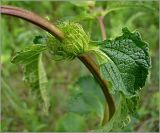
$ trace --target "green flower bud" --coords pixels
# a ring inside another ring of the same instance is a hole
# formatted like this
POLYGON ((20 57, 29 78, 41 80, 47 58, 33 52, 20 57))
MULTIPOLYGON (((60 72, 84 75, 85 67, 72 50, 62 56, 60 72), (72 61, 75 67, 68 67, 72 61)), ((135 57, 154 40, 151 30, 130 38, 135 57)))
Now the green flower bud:
POLYGON ((48 41, 48 46, 49 50, 52 55, 54 59, 54 60, 71 59, 75 58, 75 57, 88 51, 89 46, 90 38, 85 32, 80 24, 71 22, 65 22, 58 25, 58 26, 60 29, 64 34, 64 38, 62 42, 61 42, 55 38, 51 36, 49 36, 48 41))

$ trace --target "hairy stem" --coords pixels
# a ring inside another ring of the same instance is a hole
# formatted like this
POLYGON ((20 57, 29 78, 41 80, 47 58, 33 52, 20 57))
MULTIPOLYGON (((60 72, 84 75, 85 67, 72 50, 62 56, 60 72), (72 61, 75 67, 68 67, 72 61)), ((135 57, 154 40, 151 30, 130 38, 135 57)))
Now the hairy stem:
MULTIPOLYGON (((52 34, 54 36, 58 39, 61 40, 63 40, 64 36, 62 32, 52 24, 46 20, 37 15, 36 14, 26 10, 20 8, 9 6, 0 6, 0 13, 3 14, 13 16, 24 19, 25 20, 36 25, 52 34)), ((90 56, 86 55, 82 55, 78 57, 90 71, 93 75, 100 85, 105 96, 106 100, 108 104, 109 110, 109 117, 110 119, 113 115, 115 111, 115 107, 114 102, 112 97, 108 91, 108 89, 107 84, 105 80, 103 80, 101 76, 98 68, 96 64, 92 58, 90 56)))

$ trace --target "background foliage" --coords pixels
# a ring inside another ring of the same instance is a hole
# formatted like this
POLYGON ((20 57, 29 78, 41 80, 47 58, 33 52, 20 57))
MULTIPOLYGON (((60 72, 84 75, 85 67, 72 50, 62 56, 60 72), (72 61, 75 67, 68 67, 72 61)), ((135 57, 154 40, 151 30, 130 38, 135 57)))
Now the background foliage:
MULTIPOLYGON (((76 59, 70 62, 58 62, 48 59, 48 55, 46 54, 43 59, 47 73, 48 81, 49 79, 47 90, 50 95, 50 102, 49 115, 46 115, 43 110, 41 102, 35 93, 32 93, 31 89, 24 84, 22 77, 23 75, 21 67, 11 63, 11 57, 14 55, 15 51, 19 51, 27 45, 32 43, 33 40, 36 35, 43 34, 44 31, 22 20, 7 16, 2 16, 0 21, 1 27, 1 38, 2 42, 1 59, 2 74, 1 81, 2 84, 1 89, 1 131, 84 131, 95 130, 101 122, 101 118, 103 115, 104 105, 100 103, 104 102, 104 98, 98 86, 88 71, 79 60, 76 59)), ((132 31, 136 29, 142 34, 142 38, 150 44, 150 53, 152 60, 152 67, 150 71, 150 78, 147 79, 146 85, 142 92, 137 114, 132 118, 132 122, 125 128, 121 131, 158 131, 159 117, 159 106, 160 96, 158 90, 159 63, 158 54, 159 47, 158 24, 158 2, 124 2, 119 1, 115 2, 110 1, 96 2, 97 11, 89 13, 87 3, 70 1, 72 2, 40 1, 24 1, 22 2, 2 1, 2 4, 12 5, 24 8, 33 11, 55 23, 65 20, 77 21, 82 24, 86 32, 88 32, 93 40, 102 40, 99 26, 96 18, 96 14, 99 10, 108 9, 104 18, 104 22, 106 26, 106 30, 107 38, 111 39, 121 34, 122 27, 127 27, 132 31)))

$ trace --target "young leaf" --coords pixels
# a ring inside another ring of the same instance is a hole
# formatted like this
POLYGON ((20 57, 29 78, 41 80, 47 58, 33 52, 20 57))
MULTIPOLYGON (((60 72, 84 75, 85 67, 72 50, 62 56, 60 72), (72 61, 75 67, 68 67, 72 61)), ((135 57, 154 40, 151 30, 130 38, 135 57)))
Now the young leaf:
POLYGON ((35 59, 37 59, 37 57, 42 51, 46 50, 46 46, 45 45, 37 44, 35 45, 31 45, 27 47, 23 50, 19 52, 17 52, 15 56, 12 58, 11 62, 17 64, 28 64, 34 60, 35 59))
POLYGON ((48 113, 49 105, 50 107, 49 102, 49 98, 47 90, 47 82, 48 82, 44 68, 42 61, 42 54, 38 54, 33 60, 33 61, 28 64, 27 63, 24 67, 24 79, 26 83, 30 85, 30 87, 41 95, 42 99, 44 102, 44 113, 46 114, 48 113))
POLYGON ((148 46, 146 42, 142 41, 142 40, 139 33, 137 32, 131 33, 127 28, 123 28, 123 35, 113 40, 104 41, 99 44, 100 46, 101 54, 103 58, 99 59, 100 65, 100 67, 102 74, 106 80, 110 81, 112 84, 112 92, 123 92, 123 94, 129 97, 135 95, 137 91, 139 91, 145 84, 146 79, 148 74, 148 70, 150 66, 150 60, 148 52, 148 46))
POLYGON ((43 45, 38 45, 38 44, 36 45, 32 45, 28 47, 24 50, 17 53, 12 60, 12 62, 18 64, 22 64, 24 68, 24 81, 34 90, 36 90, 36 92, 40 92, 41 95, 44 102, 44 110, 46 114, 49 107, 49 99, 46 88, 47 83, 47 79, 44 68, 42 61, 42 56, 41 52, 45 50, 47 48, 43 45))
POLYGON ((48 38, 47 45, 48 49, 52 56, 54 60, 75 59, 74 58, 83 53, 87 52, 89 47, 88 46, 90 39, 89 35, 86 33, 85 32, 83 28, 80 24, 72 22, 65 22, 63 23, 59 23, 61 24, 57 25, 61 30, 64 34, 65 38, 61 42, 52 36, 49 35, 48 38))
POLYGON ((39 55, 38 66, 38 75, 39 87, 43 101, 44 101, 44 111, 47 115, 48 111, 50 105, 49 102, 50 104, 49 94, 48 96, 48 91, 46 90, 47 88, 47 84, 48 82, 46 74, 42 60, 42 54, 39 55))

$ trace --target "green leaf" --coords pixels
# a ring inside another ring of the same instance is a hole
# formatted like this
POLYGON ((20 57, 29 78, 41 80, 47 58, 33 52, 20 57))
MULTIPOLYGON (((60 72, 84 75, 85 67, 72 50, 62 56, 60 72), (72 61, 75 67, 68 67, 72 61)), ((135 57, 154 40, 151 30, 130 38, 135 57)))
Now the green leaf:
POLYGON ((89 116, 90 115, 94 114, 92 118, 93 121, 93 117, 98 120, 98 118, 101 124, 104 114, 104 112, 105 98, 102 91, 101 90, 100 86, 97 84, 93 77, 89 76, 84 76, 86 77, 82 77, 76 81, 70 89, 69 91, 70 93, 70 97, 68 103, 68 105, 69 111, 77 113, 81 115, 89 116))
POLYGON ((23 50, 19 52, 17 52, 15 56, 12 58, 11 62, 17 64, 28 64, 32 62, 33 61, 35 60, 33 59, 37 59, 37 57, 42 51, 46 50, 46 46, 44 45, 39 44, 35 45, 30 45, 23 50))
POLYGON ((47 84, 48 82, 46 74, 42 60, 42 54, 39 55, 38 68, 38 77, 39 75, 38 79, 39 83, 39 87, 43 101, 44 101, 44 110, 45 114, 48 114, 48 110, 50 105, 49 103, 50 103, 49 95, 47 89, 47 84))
POLYGON ((39 87, 39 81, 38 66, 39 58, 39 54, 36 54, 36 56, 33 56, 31 60, 30 58, 30 61, 26 62, 23 66, 24 74, 24 81, 33 89, 31 90, 37 91, 39 87))
POLYGON ((145 83, 148 73, 150 66, 150 59, 148 51, 148 44, 142 40, 139 33, 137 32, 132 33, 126 28, 125 28, 121 31, 123 31, 123 35, 113 40, 108 40, 101 42, 99 42, 99 50, 95 50, 96 55, 99 62, 100 66, 101 73, 106 80, 110 83, 111 83, 111 86, 109 86, 110 92, 115 93, 117 98, 117 94, 120 94, 119 104, 117 109, 111 120, 104 126, 102 131, 119 131, 129 123, 130 115, 134 113, 136 109, 138 102, 138 93, 140 90, 145 84, 145 83))
POLYGON ((68 113, 64 115, 58 120, 58 122, 56 124, 56 131, 61 132, 71 132, 80 131, 84 131, 86 128, 86 123, 84 117, 83 117, 80 115, 73 113, 68 113))
POLYGON ((123 35, 119 37, 118 37, 114 40, 110 40, 104 41, 99 44, 100 45, 101 55, 101 59, 99 59, 101 72, 105 79, 111 82, 112 84, 112 92, 121 92, 125 95, 129 97, 135 95, 145 84, 145 83, 150 65, 150 59, 148 51, 148 44, 142 40, 139 33, 137 32, 131 33, 127 28, 123 28, 123 35))
POLYGON ((45 50, 47 48, 43 45, 31 45, 22 51, 18 52, 14 57, 12 60, 12 63, 22 64, 24 68, 24 81, 34 90, 41 95, 42 99, 44 102, 44 111, 46 114, 49 107, 49 98, 46 86, 47 86, 47 79, 46 75, 42 61, 42 56, 41 52, 45 50))
POLYGON ((120 131, 126 126, 127 126, 130 121, 130 115, 134 113, 137 107, 138 101, 138 97, 136 96, 129 99, 125 98, 124 94, 123 96, 122 94, 119 100, 120 100, 120 101, 117 109, 114 115, 110 121, 104 126, 100 129, 97 131, 120 131))

